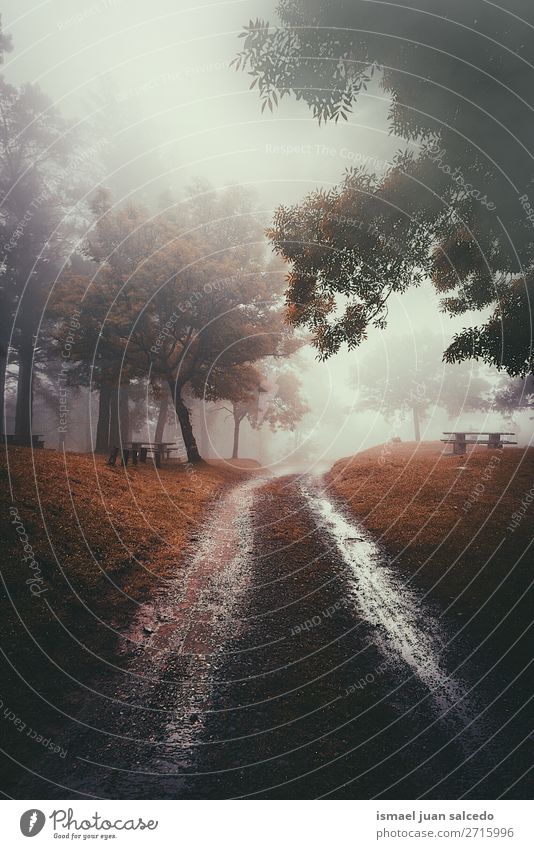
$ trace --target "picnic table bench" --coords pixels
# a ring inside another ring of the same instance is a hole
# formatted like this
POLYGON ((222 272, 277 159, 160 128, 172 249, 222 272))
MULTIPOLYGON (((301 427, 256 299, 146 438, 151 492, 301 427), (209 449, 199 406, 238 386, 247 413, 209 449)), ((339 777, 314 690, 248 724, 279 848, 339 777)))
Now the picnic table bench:
POLYGON ((443 432, 446 438, 441 440, 444 444, 453 444, 453 454, 458 455, 465 455, 468 446, 482 445, 486 445, 488 449, 497 449, 501 448, 506 444, 517 444, 517 442, 503 439, 504 436, 516 435, 512 432, 493 432, 487 431, 485 432, 443 432))
MULTIPOLYGON (((15 434, 0 434, 0 441, 6 441, 8 445, 19 445, 26 444, 19 441, 15 434)), ((32 447, 36 449, 44 449, 44 439, 42 435, 32 434, 31 441, 32 447)))
POLYGON ((164 455, 168 460, 171 452, 180 450, 176 446, 176 442, 158 442, 158 443, 139 441, 124 442, 120 447, 115 446, 111 451, 108 461, 108 465, 114 466, 119 455, 121 456, 122 465, 127 466, 131 456, 133 465, 138 465, 139 461, 146 464, 148 453, 153 454, 156 467, 160 469, 164 455))

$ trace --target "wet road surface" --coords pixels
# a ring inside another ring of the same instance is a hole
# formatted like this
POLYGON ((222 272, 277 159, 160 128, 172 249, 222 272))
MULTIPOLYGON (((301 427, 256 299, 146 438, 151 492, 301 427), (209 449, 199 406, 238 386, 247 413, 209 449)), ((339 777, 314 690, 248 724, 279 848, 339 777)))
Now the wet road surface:
POLYGON ((322 489, 321 479, 289 477, 272 480, 254 479, 240 485, 215 503, 192 553, 186 581, 169 582, 154 601, 144 606, 124 639, 124 654, 117 659, 117 670, 104 675, 80 713, 70 741, 68 759, 49 760, 37 771, 49 780, 45 783, 29 777, 19 789, 34 798, 460 798, 493 798, 507 791, 523 769, 519 747, 511 767, 513 712, 491 707, 491 686, 484 682, 468 635, 457 635, 454 624, 424 604, 368 533, 322 489))

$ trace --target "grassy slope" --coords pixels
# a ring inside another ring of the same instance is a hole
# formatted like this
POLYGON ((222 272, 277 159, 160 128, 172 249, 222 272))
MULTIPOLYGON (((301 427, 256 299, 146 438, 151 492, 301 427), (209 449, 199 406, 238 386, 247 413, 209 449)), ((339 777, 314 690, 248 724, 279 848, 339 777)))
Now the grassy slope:
MULTIPOLYGON (((4 559, 5 578, 19 577, 26 567, 21 564, 22 549, 10 521, 8 509, 13 504, 18 509, 48 586, 60 609, 65 601, 66 582, 71 580, 88 603, 111 592, 114 597, 116 584, 135 601, 141 600, 157 583, 157 579, 176 573, 182 553, 196 531, 210 501, 226 486, 241 479, 250 461, 239 461, 239 467, 228 464, 206 464, 189 474, 183 466, 169 464, 157 472, 151 464, 109 468, 102 458, 54 451, 32 451, 22 448, 10 449, 7 463, 4 451, 1 456, 3 537, 8 556, 4 559), (10 497, 9 482, 13 492, 13 503, 10 497)), ((11 589, 18 601, 17 607, 24 610, 32 600, 21 581, 11 581, 11 589)), ((128 611, 127 599, 116 598, 109 612, 116 619, 128 611)))
POLYGON ((347 502, 351 510, 384 544, 410 578, 443 603, 454 599, 458 609, 476 609, 505 578, 510 586, 523 585, 527 570, 527 561, 523 555, 531 541, 534 501, 513 533, 506 529, 534 482, 534 449, 506 449, 500 452, 479 447, 464 458, 444 454, 441 442, 396 444, 377 447, 337 462, 326 477, 332 491, 347 502))
MULTIPOLYGON (((350 509, 380 538, 403 577, 423 591, 435 614, 448 622, 450 638, 443 646, 445 666, 469 685, 468 709, 480 712, 479 721, 491 728, 491 749, 495 754, 495 769, 500 770, 518 798, 531 798, 532 740, 532 612, 534 604, 532 532, 534 505, 534 451, 511 448, 496 452, 480 447, 466 457, 445 456, 440 443, 409 444, 379 447, 336 463, 328 477, 331 490, 350 505, 350 509), (517 527, 511 528, 514 513, 524 514, 517 527)), ((488 785, 479 784, 476 798, 484 798, 485 787, 491 787, 491 776, 488 785)))
MULTIPOLYGON (((209 510, 209 503, 227 487, 251 473, 256 465, 251 461, 205 464, 190 473, 172 462, 157 472, 153 465, 108 468, 103 458, 44 450, 33 452, 24 448, 10 448, 7 462, 5 451, 0 452, 1 499, 0 520, 3 541, 0 640, 3 651, 1 697, 5 706, 43 733, 51 733, 58 712, 46 708, 46 700, 75 716, 77 703, 83 702, 85 686, 106 670, 106 659, 115 662, 118 635, 142 603, 171 575, 186 574, 189 544, 193 552, 195 538, 209 510), (25 582, 32 575, 9 511, 13 505, 17 508, 40 569, 46 593, 34 598, 25 582), (43 699, 33 697, 28 689, 34 689, 43 699)), ((13 734, 19 754, 26 741, 28 758, 38 750, 21 735, 13 734)))

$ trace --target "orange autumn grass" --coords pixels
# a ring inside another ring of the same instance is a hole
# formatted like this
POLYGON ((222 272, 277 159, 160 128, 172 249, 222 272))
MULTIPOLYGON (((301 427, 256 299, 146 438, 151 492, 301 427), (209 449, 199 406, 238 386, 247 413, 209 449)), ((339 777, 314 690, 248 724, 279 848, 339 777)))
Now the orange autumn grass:
POLYGON ((12 506, 17 509, 45 581, 52 587, 58 614, 68 616, 70 593, 61 588, 71 584, 86 602, 105 608, 104 599, 109 596, 111 606, 106 612, 118 626, 130 608, 128 596, 135 602, 143 601, 161 578, 179 575, 185 568, 184 552, 209 512, 209 503, 223 490, 254 471, 256 464, 248 460, 211 462, 188 468, 172 461, 158 471, 151 465, 107 467, 104 457, 16 447, 10 447, 7 457, 3 449, 0 455, 0 474, 2 478, 2 535, 4 548, 3 569, 15 605, 22 614, 31 607, 32 620, 47 613, 43 605, 36 608, 21 577, 23 552, 9 513, 12 506))
POLYGON ((473 450, 464 457, 451 455, 439 441, 378 446, 337 462, 326 477, 330 491, 346 502, 349 508, 383 544, 411 579, 447 600, 455 598, 470 585, 469 602, 475 606, 489 590, 513 570, 530 543, 534 501, 531 497, 523 519, 516 528, 509 530, 513 514, 518 511, 534 484, 534 449, 511 448, 495 451, 480 447, 473 450))

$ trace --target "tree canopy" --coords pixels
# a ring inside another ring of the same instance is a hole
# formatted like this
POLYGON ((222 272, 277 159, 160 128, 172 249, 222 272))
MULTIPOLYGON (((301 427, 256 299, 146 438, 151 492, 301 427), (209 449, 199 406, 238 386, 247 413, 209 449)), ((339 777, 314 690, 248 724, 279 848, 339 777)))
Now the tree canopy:
POLYGON ((475 356, 517 375, 533 372, 532 336, 533 312, 531 293, 534 264, 534 180, 532 176, 534 72, 530 59, 534 52, 533 8, 527 0, 511 0, 505 8, 479 0, 416 0, 408 6, 402 2, 371 3, 360 0, 285 0, 277 7, 282 26, 272 27, 263 20, 250 21, 243 33, 243 47, 234 64, 250 73, 265 105, 272 109, 282 97, 292 96, 307 103, 319 121, 350 119, 352 107, 369 85, 380 87, 390 99, 389 128, 399 139, 399 152, 385 177, 350 176, 326 203, 325 215, 343 205, 345 218, 360 220, 360 206, 374 205, 386 219, 385 232, 347 233, 346 220, 330 219, 330 232, 317 227, 313 212, 323 199, 312 195, 297 208, 279 210, 271 233, 276 247, 294 265, 288 293, 288 319, 312 329, 321 356, 331 355, 343 340, 359 344, 369 323, 386 319, 383 306, 396 274, 399 290, 419 281, 424 270, 443 297, 442 308, 453 315, 490 309, 491 319, 460 332, 444 354, 451 362, 475 356), (381 267, 384 244, 396 229, 403 237, 404 255, 381 267), (331 277, 332 251, 338 239, 342 274, 339 285, 331 277), (332 300, 340 289, 348 301, 346 311, 332 321, 332 300), (301 257, 293 243, 296 219, 304 219, 297 235, 309 256, 301 257), (317 256, 312 258, 310 243, 317 243, 317 256), (364 265, 376 269, 376 275, 361 270, 364 265))
POLYGON ((135 204, 113 210, 101 196, 95 201, 102 212, 88 243, 87 252, 99 267, 93 279, 67 273, 56 291, 57 302, 63 309, 66 301, 80 311, 80 331, 76 346, 76 357, 87 364, 91 381, 94 372, 97 385, 111 378, 121 381, 137 378, 148 379, 154 386, 169 385, 190 462, 200 459, 185 398, 189 394, 210 401, 231 397, 236 391, 236 374, 240 393, 255 377, 254 363, 266 357, 282 356, 291 350, 291 342, 281 316, 281 292, 273 286, 271 276, 264 272, 263 252, 259 248, 262 226, 253 215, 247 194, 232 186, 220 196, 213 189, 203 192, 203 202, 207 203, 210 238, 207 243, 197 212, 199 198, 184 206, 180 214, 151 214, 135 204), (219 213, 220 227, 213 225, 219 213))

